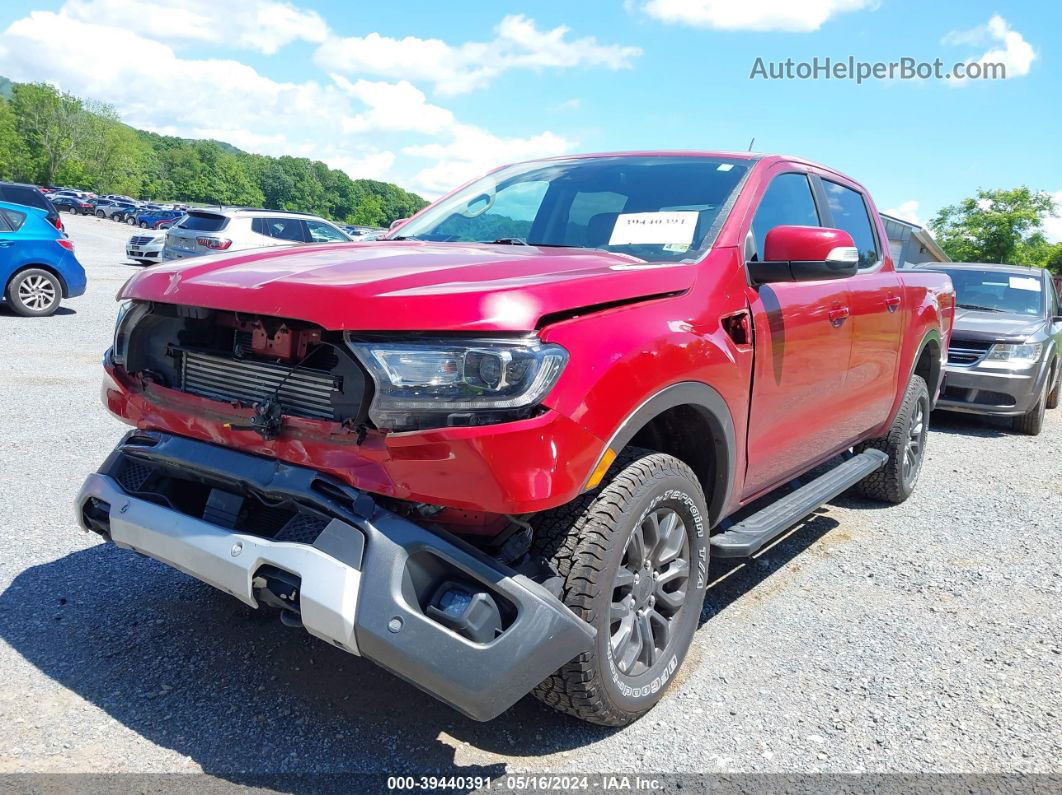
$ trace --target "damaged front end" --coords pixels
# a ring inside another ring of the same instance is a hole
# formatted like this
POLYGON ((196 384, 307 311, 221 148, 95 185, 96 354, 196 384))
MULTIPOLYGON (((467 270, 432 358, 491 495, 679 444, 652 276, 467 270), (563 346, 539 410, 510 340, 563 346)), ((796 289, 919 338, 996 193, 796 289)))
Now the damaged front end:
POLYGON ((559 667, 590 647, 595 632, 544 586, 449 533, 430 530, 387 509, 364 492, 314 470, 157 431, 132 431, 85 483, 75 503, 81 525, 118 545, 159 560, 257 607, 263 604, 279 608, 285 621, 347 651, 364 656, 477 720, 489 720, 504 711, 559 667))

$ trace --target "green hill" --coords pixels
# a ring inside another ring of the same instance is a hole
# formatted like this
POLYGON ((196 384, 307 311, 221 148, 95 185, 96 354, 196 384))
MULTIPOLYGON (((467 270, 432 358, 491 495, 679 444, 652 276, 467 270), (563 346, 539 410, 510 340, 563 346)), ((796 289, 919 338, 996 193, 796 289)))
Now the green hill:
POLYGON ((0 76, 0 178, 50 185, 70 185, 100 193, 119 193, 145 198, 215 204, 259 206, 314 213, 342 222, 384 227, 397 218, 409 216, 427 204, 424 199, 389 182, 352 178, 344 172, 308 158, 251 154, 223 141, 186 139, 135 129, 121 122, 112 107, 59 92, 49 85, 15 83, 0 76))

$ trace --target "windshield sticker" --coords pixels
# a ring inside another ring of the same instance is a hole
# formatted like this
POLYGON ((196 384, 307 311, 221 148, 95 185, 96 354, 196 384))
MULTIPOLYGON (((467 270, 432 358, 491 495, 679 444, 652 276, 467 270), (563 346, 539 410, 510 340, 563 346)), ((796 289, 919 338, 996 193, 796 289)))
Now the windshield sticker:
POLYGON ((1041 291, 1041 284, 1039 280, 1034 277, 1010 276, 1009 283, 1010 288, 1035 292, 1041 291))
POLYGON ((694 211, 623 213, 618 215, 608 245, 684 245, 688 247, 692 242, 699 214, 694 211))

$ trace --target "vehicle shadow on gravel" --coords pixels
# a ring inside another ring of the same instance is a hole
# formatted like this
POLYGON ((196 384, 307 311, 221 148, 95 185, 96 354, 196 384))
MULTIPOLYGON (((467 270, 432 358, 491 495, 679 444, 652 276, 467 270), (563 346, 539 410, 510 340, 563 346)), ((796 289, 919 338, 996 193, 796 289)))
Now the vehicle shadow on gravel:
MULTIPOLYGON (((23 571, 0 596, 0 637, 42 672, 151 742, 190 758, 209 774, 254 785, 254 774, 361 772, 422 774, 441 773, 496 777, 506 772, 504 760, 493 755, 538 756, 585 746, 616 731, 587 725, 553 712, 529 696, 491 724, 474 722, 368 662, 334 648, 152 560, 102 544, 23 571)), ((77 760, 78 727, 71 724, 68 755, 77 760)))
POLYGON ((1015 434, 1010 418, 967 414, 960 412, 950 412, 943 410, 937 410, 932 413, 930 427, 931 432, 937 432, 985 438, 1000 438, 1015 434))
POLYGON ((24 322, 28 320, 31 321, 37 319, 50 320, 56 317, 67 316, 72 316, 78 314, 75 310, 69 307, 63 306, 58 307, 52 315, 46 318, 29 318, 18 315, 4 302, 0 302, 0 318, 24 322))

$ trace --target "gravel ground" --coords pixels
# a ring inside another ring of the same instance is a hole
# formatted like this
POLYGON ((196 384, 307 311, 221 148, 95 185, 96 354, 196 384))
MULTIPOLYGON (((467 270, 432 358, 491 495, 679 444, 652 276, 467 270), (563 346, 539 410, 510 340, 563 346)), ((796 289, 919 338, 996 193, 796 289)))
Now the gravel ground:
POLYGON ((5 441, 1 514, 17 520, 0 557, 0 771, 206 772, 234 781, 244 772, 360 771, 492 775, 518 771, 985 772, 1062 772, 1062 570, 1062 411, 1050 412, 1048 427, 1038 439, 1015 435, 1001 422, 936 415, 922 480, 915 496, 902 506, 885 508, 849 497, 838 499, 753 563, 715 575, 690 657, 670 694, 648 718, 623 730, 598 729, 555 714, 528 698, 491 724, 471 722, 376 667, 272 621, 266 622, 236 601, 150 560, 101 544, 76 528, 70 504, 85 475, 102 461, 124 429, 98 403, 99 357, 110 341, 117 289, 137 268, 121 256, 131 228, 108 221, 64 216, 90 279, 88 292, 50 319, 22 319, 0 308, 0 437, 5 441))

